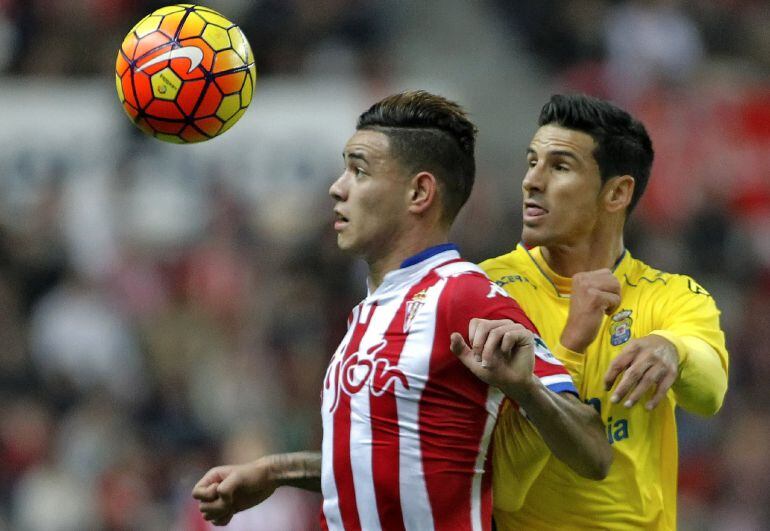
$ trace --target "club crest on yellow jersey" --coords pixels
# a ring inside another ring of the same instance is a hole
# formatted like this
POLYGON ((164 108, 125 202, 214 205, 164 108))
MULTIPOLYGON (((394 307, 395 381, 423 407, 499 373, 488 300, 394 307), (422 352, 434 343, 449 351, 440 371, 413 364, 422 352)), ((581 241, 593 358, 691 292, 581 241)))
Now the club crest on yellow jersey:
POLYGON ((624 309, 611 317, 612 322, 609 328, 609 332, 611 337, 611 344, 614 346, 618 346, 627 342, 631 336, 631 326, 634 320, 631 318, 632 310, 624 309))

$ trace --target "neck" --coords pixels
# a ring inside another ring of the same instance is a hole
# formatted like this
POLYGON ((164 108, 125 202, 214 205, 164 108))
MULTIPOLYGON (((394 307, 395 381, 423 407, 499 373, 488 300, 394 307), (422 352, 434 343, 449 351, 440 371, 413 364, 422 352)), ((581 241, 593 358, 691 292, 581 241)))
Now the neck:
POLYGON ((425 231, 421 228, 416 228, 407 234, 394 238, 394 245, 380 256, 365 258, 369 267, 368 287, 371 292, 375 291, 381 284, 386 274, 400 268, 401 263, 408 258, 430 247, 448 242, 448 229, 441 228, 431 231, 425 231))
POLYGON ((553 245, 546 245, 541 248, 543 257, 553 271, 559 275, 570 278, 577 273, 606 268, 611 270, 624 250, 622 229, 611 234, 602 234, 603 231, 598 231, 586 239, 575 244, 553 245))

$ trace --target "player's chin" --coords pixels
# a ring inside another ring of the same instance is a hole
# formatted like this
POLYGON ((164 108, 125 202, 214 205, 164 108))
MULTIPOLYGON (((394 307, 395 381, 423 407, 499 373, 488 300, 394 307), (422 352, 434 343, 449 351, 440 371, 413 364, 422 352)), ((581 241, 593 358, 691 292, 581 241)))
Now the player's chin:
POLYGON ((340 231, 337 235, 337 245, 340 250, 348 252, 355 252, 356 248, 355 241, 350 235, 340 231))
POLYGON ((535 227, 529 226, 525 224, 522 229, 522 235, 521 237, 522 243, 528 247, 542 246, 548 243, 548 235, 542 226, 535 227))

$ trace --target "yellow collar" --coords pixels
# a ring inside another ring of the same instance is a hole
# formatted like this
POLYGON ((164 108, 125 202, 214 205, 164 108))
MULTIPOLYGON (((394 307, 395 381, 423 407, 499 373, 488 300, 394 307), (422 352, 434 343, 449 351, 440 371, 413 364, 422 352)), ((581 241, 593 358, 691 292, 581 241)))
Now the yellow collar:
MULTIPOLYGON (((557 296, 567 298, 571 295, 572 287, 572 278, 562 276, 553 271, 544 258, 542 254, 541 247, 537 247, 530 249, 526 249, 522 244, 522 246, 540 271, 553 286, 557 296)), ((630 261, 625 259, 631 255, 628 251, 624 251, 613 266, 613 273, 618 279, 622 281, 627 268, 626 264, 630 261)))

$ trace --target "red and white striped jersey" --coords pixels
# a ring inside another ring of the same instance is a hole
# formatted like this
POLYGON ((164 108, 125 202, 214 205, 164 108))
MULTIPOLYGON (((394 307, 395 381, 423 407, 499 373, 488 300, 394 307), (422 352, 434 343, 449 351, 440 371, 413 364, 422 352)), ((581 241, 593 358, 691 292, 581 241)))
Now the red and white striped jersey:
MULTIPOLYGON (((519 306, 475 265, 462 260, 454 245, 448 244, 429 249, 404 262, 401 268, 386 274, 381 285, 353 310, 348 322, 348 330, 331 361, 325 377, 322 395, 323 438, 322 455, 323 528, 335 530, 489 530, 491 523, 491 474, 484 473, 488 466, 487 449, 503 395, 476 378, 450 351, 450 333, 459 331, 469 344, 468 328, 471 318, 510 319, 536 330, 519 306)), ((571 391, 577 393, 566 370, 538 341, 535 371, 545 385, 556 392, 571 391)))

